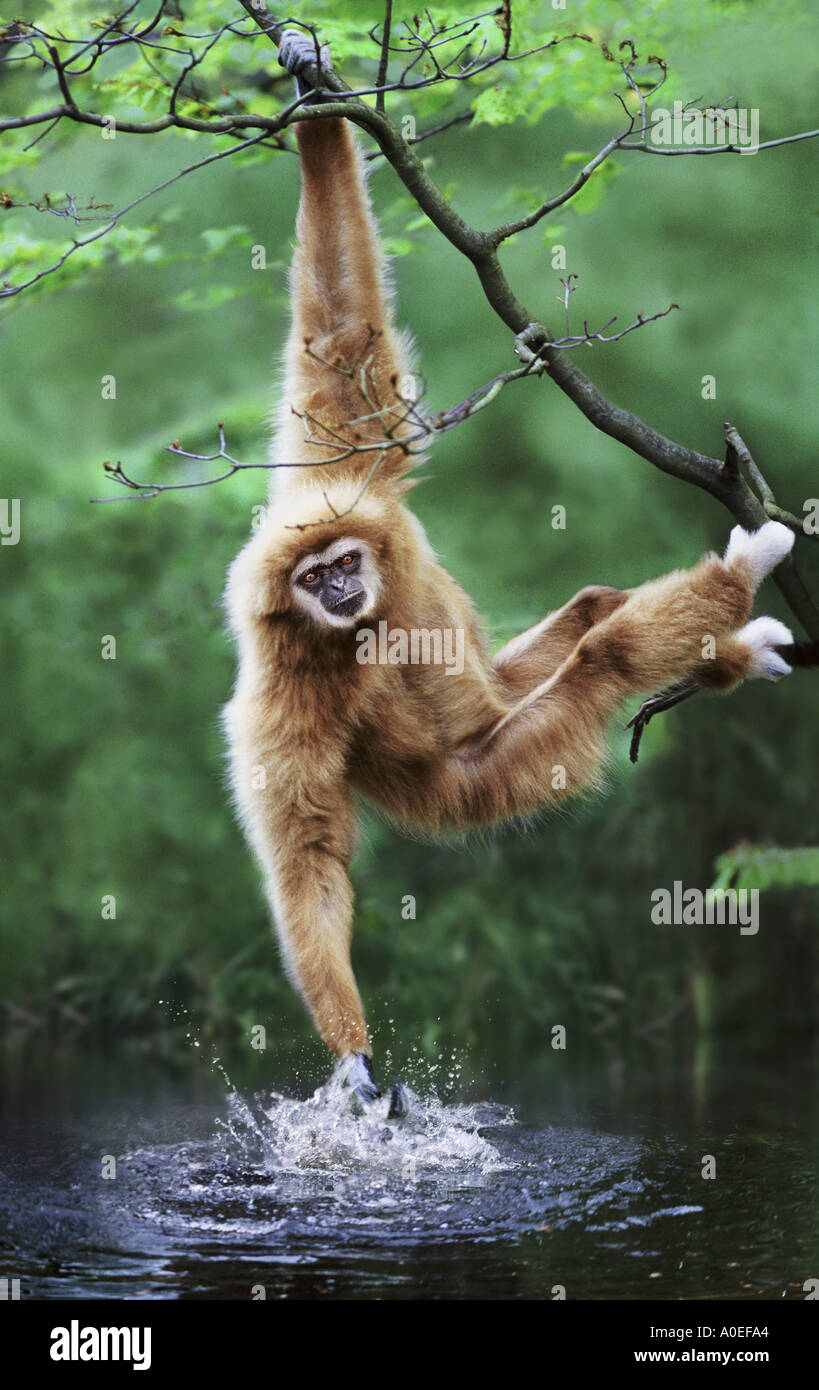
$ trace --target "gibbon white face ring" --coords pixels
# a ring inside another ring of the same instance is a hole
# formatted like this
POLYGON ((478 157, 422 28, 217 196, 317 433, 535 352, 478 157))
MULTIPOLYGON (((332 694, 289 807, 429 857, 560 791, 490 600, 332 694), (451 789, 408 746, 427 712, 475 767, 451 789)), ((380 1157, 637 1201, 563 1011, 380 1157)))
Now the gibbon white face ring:
POLYGON ((307 554, 300 559, 292 571, 291 588, 296 605, 319 625, 352 629, 360 619, 372 617, 381 588, 377 566, 367 542, 354 537, 344 537, 333 542, 323 550, 307 554))

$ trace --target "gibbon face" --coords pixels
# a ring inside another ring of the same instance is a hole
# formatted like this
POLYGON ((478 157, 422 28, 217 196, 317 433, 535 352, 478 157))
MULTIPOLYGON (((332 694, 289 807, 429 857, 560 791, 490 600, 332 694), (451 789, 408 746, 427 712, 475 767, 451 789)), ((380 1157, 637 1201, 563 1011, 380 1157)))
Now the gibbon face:
POLYGON ((312 552, 299 560, 291 574, 291 589, 295 604, 319 624, 343 628, 353 628, 359 619, 370 615, 375 607, 380 590, 378 572, 370 548, 364 540, 345 536, 317 552, 312 552))

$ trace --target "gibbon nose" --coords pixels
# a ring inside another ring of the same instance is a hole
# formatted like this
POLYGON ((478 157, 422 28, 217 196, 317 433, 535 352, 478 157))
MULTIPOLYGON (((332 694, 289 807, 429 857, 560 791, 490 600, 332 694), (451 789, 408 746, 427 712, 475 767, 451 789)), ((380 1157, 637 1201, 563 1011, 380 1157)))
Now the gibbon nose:
POLYGON ((336 591, 343 592, 345 588, 345 576, 341 575, 331 576, 330 581, 330 587, 336 591))

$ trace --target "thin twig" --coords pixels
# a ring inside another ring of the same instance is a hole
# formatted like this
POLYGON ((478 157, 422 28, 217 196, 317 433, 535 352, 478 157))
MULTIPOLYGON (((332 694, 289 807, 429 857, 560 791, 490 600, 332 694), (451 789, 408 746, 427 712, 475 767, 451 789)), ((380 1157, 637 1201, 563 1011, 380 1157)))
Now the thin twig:
POLYGON ((58 271, 75 252, 84 248, 103 237, 115 228, 121 219, 134 208, 151 197, 167 188, 182 178, 204 167, 259 143, 264 137, 256 136, 242 142, 226 150, 217 152, 183 169, 154 187, 144 192, 122 208, 110 219, 106 225, 87 237, 80 240, 75 240, 56 262, 27 281, 16 286, 10 285, 0 285, 0 299, 14 297, 46 277, 58 271))
POLYGON ((392 17, 392 0, 385 0, 385 11, 381 49, 377 78, 377 85, 380 89, 376 98, 376 110, 383 115, 385 111, 385 93, 383 89, 386 84, 389 60, 389 51, 392 17))

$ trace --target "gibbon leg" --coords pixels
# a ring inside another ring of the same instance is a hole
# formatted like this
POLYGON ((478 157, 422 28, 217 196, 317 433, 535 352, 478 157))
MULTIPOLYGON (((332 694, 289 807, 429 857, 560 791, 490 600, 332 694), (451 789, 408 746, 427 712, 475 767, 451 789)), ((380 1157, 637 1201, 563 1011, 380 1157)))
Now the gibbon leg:
POLYGON ((562 607, 525 632, 514 638, 495 654, 491 664, 501 681, 505 692, 511 699, 518 699, 548 679, 569 655, 590 628, 610 615, 628 599, 628 593, 606 586, 587 586, 562 607))
POLYGON ((792 641, 791 632, 775 619, 759 618, 731 634, 750 613, 753 597, 760 583, 793 547, 793 532, 778 522, 767 522, 755 533, 735 526, 723 559, 707 556, 689 572, 678 571, 628 592, 596 586, 583 590, 562 609, 499 651, 492 661, 506 688, 521 698, 548 678, 573 649, 572 639, 604 624, 610 637, 618 631, 622 638, 621 662, 647 671, 671 657, 672 638, 683 638, 687 626, 697 636, 690 660, 662 680, 634 687, 628 693, 687 677, 708 690, 728 690, 749 674, 775 679, 791 669, 772 649, 792 641), (634 644, 641 629, 649 634, 641 649, 634 644), (530 679, 543 669, 539 682, 530 679), (738 621, 725 617, 734 610, 738 621))
POLYGON ((627 697, 692 676, 698 683, 727 688, 749 674, 775 678, 790 669, 774 649, 789 642, 790 634, 783 624, 766 617, 747 622, 756 586, 792 546, 793 534, 777 523, 768 523, 754 534, 733 532, 724 560, 708 556, 690 571, 674 573, 637 588, 610 616, 592 626, 552 677, 523 696, 476 746, 448 759, 434 789, 434 805, 442 823, 467 825, 527 814, 596 783, 604 759, 606 727, 617 708, 627 697), (717 660, 706 659, 714 643, 717 660))

